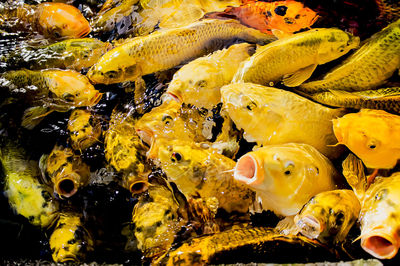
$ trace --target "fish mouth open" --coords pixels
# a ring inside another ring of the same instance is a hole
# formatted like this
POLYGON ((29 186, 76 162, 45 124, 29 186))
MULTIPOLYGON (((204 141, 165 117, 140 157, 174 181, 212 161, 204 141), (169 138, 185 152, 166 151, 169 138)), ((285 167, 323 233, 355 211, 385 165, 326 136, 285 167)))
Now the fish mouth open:
POLYGON ((243 155, 238 161, 235 167, 234 172, 234 177, 235 179, 248 185, 257 184, 259 184, 262 180, 256 176, 258 176, 258 171, 259 169, 257 160, 251 155, 243 155))
POLYGON ((314 217, 309 215, 306 216, 296 221, 296 225, 300 230, 301 234, 307 237, 307 238, 314 239, 318 238, 318 237, 322 231, 322 226, 320 222, 314 217))
POLYGON ((153 140, 153 134, 150 130, 142 129, 136 129, 136 132, 137 134, 143 142, 149 145, 151 145, 153 140))
POLYGON ((137 194, 139 194, 147 190, 148 188, 148 183, 146 181, 140 180, 142 181, 139 181, 132 183, 129 187, 130 192, 134 195, 137 194))
POLYGON ((98 92, 94 98, 93 97, 93 102, 92 100, 91 106, 93 106, 97 104, 98 104, 102 97, 103 93, 98 92))
POLYGON ((379 259, 390 259, 394 257, 397 253, 399 248, 398 241, 393 237, 388 234, 380 232, 372 232, 368 234, 361 237, 361 245, 364 250, 375 257, 379 259))
POLYGON ((57 181, 55 189, 56 191, 60 196, 68 198, 74 195, 77 191, 77 187, 72 177, 67 177, 57 181))

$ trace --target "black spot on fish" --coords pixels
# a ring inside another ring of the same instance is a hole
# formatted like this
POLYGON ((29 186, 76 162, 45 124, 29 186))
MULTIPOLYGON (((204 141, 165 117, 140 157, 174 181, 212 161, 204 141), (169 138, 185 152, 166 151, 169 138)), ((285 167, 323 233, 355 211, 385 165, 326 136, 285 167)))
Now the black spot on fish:
POLYGON ((272 13, 269 11, 267 11, 267 15, 268 17, 272 17, 272 13))
POLYGON ((76 243, 76 239, 70 239, 70 241, 69 239, 67 243, 72 245, 72 244, 76 243))
POLYGON ((300 15, 298 13, 295 17, 295 19, 299 19, 300 17, 300 15))
POLYGON ((337 226, 341 226, 343 224, 344 220, 344 216, 343 211, 342 213, 341 211, 337 213, 335 218, 335 222, 337 226))
POLYGON ((286 14, 286 12, 288 8, 285 6, 280 6, 276 7, 274 11, 277 15, 281 16, 285 16, 286 14))
POLYGON ((42 204, 42 208, 44 208, 48 207, 48 203, 46 202, 42 204))

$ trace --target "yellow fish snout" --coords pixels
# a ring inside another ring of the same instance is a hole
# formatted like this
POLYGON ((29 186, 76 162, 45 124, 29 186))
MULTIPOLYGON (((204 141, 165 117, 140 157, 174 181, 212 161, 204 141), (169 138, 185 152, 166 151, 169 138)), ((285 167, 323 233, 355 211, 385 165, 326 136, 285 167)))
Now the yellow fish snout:
POLYGON ((262 172, 256 159, 251 155, 245 155, 240 158, 235 167, 234 172, 234 177, 237 181, 245 183, 247 185, 258 185, 262 183, 264 178, 263 177, 262 172))

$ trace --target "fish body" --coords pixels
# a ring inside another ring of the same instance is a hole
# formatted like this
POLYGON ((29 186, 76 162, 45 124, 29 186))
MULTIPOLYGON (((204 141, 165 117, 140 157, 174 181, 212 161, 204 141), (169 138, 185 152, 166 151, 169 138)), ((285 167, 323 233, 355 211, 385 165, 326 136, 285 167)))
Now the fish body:
POLYGON ((1 146, 0 153, 0 158, 5 178, 5 185, 4 190, 10 204, 17 214, 21 215, 28 219, 33 225, 45 228, 51 225, 57 217, 58 205, 53 197, 50 187, 39 182, 41 176, 38 162, 36 161, 30 160, 26 153, 17 143, 7 140, 7 143, 1 146))
POLYGON ((82 223, 81 216, 75 213, 69 212, 62 212, 55 228, 50 237, 49 245, 52 251, 52 257, 55 263, 71 262, 76 263, 83 261, 89 252, 93 251, 94 241, 91 236, 82 223))
POLYGON ((361 247, 367 252, 373 256, 380 259, 391 259, 396 255, 400 246, 399 230, 400 218, 400 173, 396 172, 388 177, 377 176, 374 182, 368 187, 363 165, 360 159, 355 156, 350 154, 343 163, 343 174, 351 185, 361 204, 361 209, 359 217, 359 221, 361 226, 361 247))
POLYGON ((132 220, 135 225, 134 233, 138 243, 138 247, 143 253, 146 258, 151 258, 159 256, 168 251, 174 241, 177 234, 181 228, 186 222, 179 214, 179 205, 174 196, 173 192, 167 187, 160 184, 153 184, 148 187, 147 195, 141 195, 138 202, 135 206, 133 212, 132 220))
POLYGON ((117 23, 121 22, 124 18, 130 16, 137 8, 136 4, 140 1, 137 0, 122 0, 118 5, 114 6, 109 6, 111 1, 105 2, 102 8, 99 13, 94 19, 92 25, 94 31, 110 31, 114 29, 117 23))
POLYGON ((302 236, 286 235, 279 234, 274 228, 261 227, 250 227, 234 228, 225 231, 210 235, 194 238, 159 259, 155 264, 160 265, 200 265, 240 263, 258 262, 262 263, 266 261, 278 263, 286 263, 290 262, 297 263, 300 261, 307 261, 307 258, 319 256, 321 260, 327 260, 327 258, 333 258, 332 254, 324 248, 318 243, 302 236), (287 249, 291 256, 285 256, 280 253, 287 249), (299 252, 293 253, 294 249, 299 252))
POLYGON ((35 71, 23 69, 24 70, 9 71, 0 75, 0 86, 6 88, 9 92, 12 98, 21 99, 33 106, 25 111, 22 124, 26 128, 31 129, 37 124, 48 114, 53 111, 64 112, 76 107, 92 106, 98 103, 102 97, 102 93, 96 90, 85 76, 77 72, 69 70, 47 70, 35 71))
POLYGON ((65 40, 49 45, 37 47, 23 47, 2 57, 1 60, 6 63, 7 68, 13 69, 18 68, 26 68, 32 70, 37 70, 51 68, 71 69, 78 71, 90 67, 97 62, 101 55, 111 48, 111 44, 90 38, 85 38, 81 39, 71 39, 65 40))
POLYGON ((321 192, 335 189, 335 180, 336 170, 328 159, 311 146, 306 144, 287 143, 279 145, 268 145, 251 152, 247 153, 240 158, 236 164, 234 172, 234 178, 256 192, 256 198, 261 204, 263 210, 270 210, 278 215, 289 216, 297 214, 304 205, 315 195, 321 192))
POLYGON ((294 220, 299 229, 301 234, 311 239, 317 239, 324 243, 331 243, 335 244, 344 241, 349 231, 356 221, 357 221, 360 210, 360 202, 352 190, 333 190, 319 193, 310 199, 297 215, 295 216, 294 220))
POLYGON ((54 185, 54 191, 61 197, 67 198, 73 196, 77 191, 81 187, 87 184, 90 174, 90 167, 82 161, 79 155, 75 155, 74 151, 72 149, 59 146, 55 146, 52 151, 49 155, 46 162, 46 172, 51 179, 54 185))
POLYGON ((293 87, 298 86, 310 77, 317 65, 326 63, 342 56, 359 45, 359 38, 352 35, 341 30, 332 28, 320 28, 310 30, 287 37, 260 47, 257 49, 256 53, 242 63, 234 77, 232 82, 250 82, 265 85, 278 82, 283 78, 283 82, 286 86, 293 87))
POLYGON ((384 83, 400 66, 400 19, 388 26, 368 39, 364 45, 348 58, 339 66, 330 72, 321 80, 314 81, 307 83, 301 85, 300 90, 307 92, 319 92, 329 90, 360 91, 373 89, 384 83))
POLYGON ((105 148, 105 157, 110 166, 111 166, 118 172, 122 173, 123 187, 133 192, 135 191, 135 184, 140 183, 147 182, 148 166, 146 163, 146 153, 147 149, 141 141, 135 130, 135 120, 128 114, 114 110, 109 124, 109 128, 105 134, 105 138, 104 142, 105 148))
POLYGON ((220 88, 221 87, 230 83, 239 66, 240 63, 254 53, 255 49, 253 45, 246 43, 232 45, 227 49, 217 51, 210 55, 198 58, 185 65, 176 72, 168 87, 167 92, 172 95, 181 102, 188 104, 192 104, 199 108, 203 107, 207 109, 211 109, 221 101, 220 88))
POLYGON ((398 133, 400 129, 400 116, 394 115, 381 110, 362 109, 360 112, 346 115, 337 119, 333 119, 333 129, 338 142, 345 145, 355 154, 361 159, 368 168, 392 169, 400 158, 400 154, 399 137, 398 133))
POLYGON ((69 132, 71 143, 72 148, 75 150, 81 151, 86 149, 91 146, 95 143, 99 141, 102 131, 100 122, 98 117, 89 111, 85 110, 77 109, 71 112, 69 119, 67 128, 69 132))
POLYGON ((235 163, 232 159, 217 153, 211 149, 205 149, 178 140, 173 142, 169 141, 160 146, 158 150, 157 159, 163 171, 167 174, 168 180, 175 183, 180 191, 184 194, 186 198, 201 198, 204 200, 215 197, 218 201, 218 207, 223 209, 228 212, 237 211, 242 213, 247 212, 253 199, 251 190, 234 180, 232 170, 234 167, 235 163))
POLYGON ((358 109, 381 109, 390 112, 400 114, 400 87, 394 87, 392 88, 384 88, 373 90, 362 91, 356 92, 349 92, 338 90, 327 90, 329 91, 315 93, 310 95, 299 92, 300 94, 312 99, 317 102, 327 105, 337 107, 342 107, 358 109))
POLYGON ((247 141, 256 142, 260 145, 282 144, 292 142, 310 144, 330 159, 338 156, 340 152, 337 148, 328 146, 337 143, 331 124, 332 119, 343 115, 344 110, 328 108, 297 95, 291 92, 283 90, 250 83, 232 83, 221 88, 221 92, 223 105, 237 127, 244 130, 244 137, 247 141))
POLYGON ((185 27, 171 29, 163 31, 155 32, 147 36, 135 38, 111 50, 102 56, 98 62, 89 71, 87 75, 90 80, 94 83, 99 83, 108 84, 135 80, 144 75, 169 69, 190 60, 216 50, 234 39, 243 39, 250 42, 265 42, 272 41, 273 38, 254 29, 248 28, 233 20, 204 20, 190 24, 185 27))
POLYGON ((230 6, 223 11, 225 12, 206 14, 206 17, 221 17, 234 16, 243 24, 269 34, 274 34, 279 38, 288 36, 291 34, 304 28, 309 28, 318 19, 318 15, 311 9, 304 7, 303 3, 295 1, 276 1, 272 2, 256 1, 250 1, 239 6, 230 6))
POLYGON ((80 10, 69 4, 45 2, 37 5, 30 5, 24 4, 11 7, 9 6, 3 6, 2 15, 3 23, 11 20, 15 20, 23 23, 26 29, 28 24, 36 31, 47 38, 59 39, 62 38, 78 38, 86 36, 91 30, 89 23, 80 12, 80 10))

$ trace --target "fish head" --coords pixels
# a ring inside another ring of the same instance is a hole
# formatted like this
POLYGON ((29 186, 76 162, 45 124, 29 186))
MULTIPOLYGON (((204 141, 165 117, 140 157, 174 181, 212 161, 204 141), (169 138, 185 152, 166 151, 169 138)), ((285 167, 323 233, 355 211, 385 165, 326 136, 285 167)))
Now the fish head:
POLYGON ((199 185, 204 182, 206 167, 206 163, 209 155, 201 148, 193 148, 189 142, 178 141, 181 143, 176 142, 165 142, 161 145, 159 145, 158 152, 158 159, 161 164, 161 168, 166 172, 168 179, 176 183, 180 190, 187 195, 187 193, 194 194, 194 193, 199 185))
POLYGON ((400 197, 400 186, 398 173, 394 173, 392 176, 384 178, 375 179, 375 181, 366 192, 366 196, 364 200, 360 215, 361 229, 361 245, 364 250, 375 257, 381 259, 391 259, 396 255, 400 246, 400 219, 399 215, 400 197))
POLYGON ((51 73, 51 83, 50 90, 56 97, 59 101, 59 105, 64 106, 76 107, 89 106, 94 106, 100 101, 102 97, 102 93, 95 89, 94 87, 85 76, 77 72, 73 71, 66 70, 64 71, 55 71, 51 73))
POLYGON ((391 169, 396 165, 399 157, 399 150, 393 145, 392 140, 394 133, 393 129, 391 127, 390 122, 386 121, 383 117, 374 115, 381 112, 368 113, 364 112, 362 113, 352 114, 348 114, 340 118, 333 120, 333 127, 334 133, 339 142, 340 143, 345 145, 355 154, 359 157, 368 168, 374 168, 391 169))
POLYGON ((62 214, 57 225, 50 238, 50 246, 53 251, 52 257, 55 262, 72 262, 77 263, 85 259, 87 252, 93 251, 93 241, 90 235, 87 230, 83 227, 79 216, 75 215, 67 214, 62 214))
POLYGON ((215 63, 202 60, 199 61, 195 61, 188 65, 182 67, 175 75, 168 87, 167 92, 173 96, 180 102, 190 103, 200 107, 211 107, 220 101, 220 94, 219 90, 211 90, 219 86, 217 80, 223 78, 217 74, 221 71, 217 67, 215 63), (211 99, 212 103, 208 103, 211 99))
POLYGON ((144 114, 137 122, 135 125, 135 129, 142 141, 151 146, 155 136, 162 136, 169 135, 169 136, 175 132, 176 123, 179 123, 177 120, 181 104, 173 100, 165 102, 161 105, 152 109, 149 113, 144 114))
POLYGON ((341 241, 346 237, 348 232, 357 219, 360 209, 360 204, 354 193, 350 190, 334 190, 330 191, 322 192, 312 197, 295 218, 295 222, 301 231, 302 234, 312 239, 318 238, 321 241, 325 243, 329 243, 341 241))
POLYGON ((324 40, 319 47, 318 52, 318 56, 317 61, 319 64, 323 64, 329 62, 346 54, 351 50, 357 48, 360 43, 360 38, 351 34, 338 29, 314 29, 314 31, 320 31, 323 36, 324 40))
POLYGON ((89 147, 95 143, 100 138, 101 132, 101 126, 100 122, 90 111, 78 109, 76 109, 71 112, 69 119, 67 128, 70 134, 71 144, 72 142, 72 147, 76 150, 83 150, 89 147))
POLYGON ((106 53, 99 59, 97 63, 90 68, 87 74, 87 76, 93 84, 111 84, 123 82, 128 81, 134 81, 142 75, 140 67, 138 63, 132 58, 129 55, 125 50, 123 45, 122 45, 111 50, 106 53))
POLYGON ((38 24, 40 28, 39 32, 47 37, 59 39, 62 38, 76 38, 83 37, 89 34, 91 30, 89 23, 81 13, 80 10, 75 7, 74 6, 62 3, 43 3, 38 6, 37 14, 38 14, 37 18, 38 24))
POLYGON ((308 155, 302 149, 298 149, 295 144, 287 144, 283 145, 271 145, 265 146, 255 151, 247 153, 239 159, 235 167, 234 176, 236 180, 244 183, 254 190, 271 193, 280 197, 286 197, 290 198, 300 191, 300 187, 305 185, 304 180, 316 180, 319 170, 312 158, 308 155))

